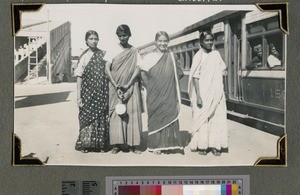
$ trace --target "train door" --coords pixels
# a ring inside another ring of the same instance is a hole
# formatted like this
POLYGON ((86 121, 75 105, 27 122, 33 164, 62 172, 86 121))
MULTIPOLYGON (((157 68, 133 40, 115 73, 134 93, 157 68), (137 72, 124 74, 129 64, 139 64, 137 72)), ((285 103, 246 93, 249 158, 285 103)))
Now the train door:
POLYGON ((236 18, 228 20, 225 24, 225 40, 227 47, 227 49, 225 49, 225 62, 227 65, 227 70, 226 79, 225 77, 227 88, 224 89, 227 93, 228 99, 233 100, 239 101, 241 98, 240 88, 239 69, 241 62, 241 18, 236 18))

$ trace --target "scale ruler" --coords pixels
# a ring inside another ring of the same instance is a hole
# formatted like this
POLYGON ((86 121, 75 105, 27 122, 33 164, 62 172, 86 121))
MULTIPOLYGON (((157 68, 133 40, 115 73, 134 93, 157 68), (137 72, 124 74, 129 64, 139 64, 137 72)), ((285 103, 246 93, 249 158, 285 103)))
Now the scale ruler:
POLYGON ((97 181, 80 181, 82 182, 76 181, 62 181, 62 195, 100 195, 100 183, 97 181))
POLYGON ((106 195, 173 195, 207 194, 216 195, 250 195, 250 180, 249 176, 243 175, 239 176, 181 176, 159 177, 106 177, 106 195))

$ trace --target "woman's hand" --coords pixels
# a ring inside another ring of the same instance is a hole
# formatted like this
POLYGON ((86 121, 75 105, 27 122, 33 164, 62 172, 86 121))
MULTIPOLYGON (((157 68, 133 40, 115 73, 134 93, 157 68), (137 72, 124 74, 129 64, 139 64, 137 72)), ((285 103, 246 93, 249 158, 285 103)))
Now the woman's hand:
POLYGON ((124 93, 124 96, 123 101, 126 102, 131 98, 132 94, 132 93, 128 91, 129 92, 124 93))
POLYGON ((202 99, 201 97, 197 97, 197 101, 195 102, 197 102, 197 106, 200 108, 202 108, 203 104, 202 99))
POLYGON ((124 98, 124 92, 120 89, 116 89, 116 93, 117 93, 119 99, 123 100, 124 98))
POLYGON ((121 90, 124 94, 128 89, 129 88, 128 85, 123 85, 125 86, 118 85, 117 89, 121 90))
POLYGON ((77 100, 77 106, 80 108, 84 107, 83 106, 82 100, 83 99, 79 98, 77 100))

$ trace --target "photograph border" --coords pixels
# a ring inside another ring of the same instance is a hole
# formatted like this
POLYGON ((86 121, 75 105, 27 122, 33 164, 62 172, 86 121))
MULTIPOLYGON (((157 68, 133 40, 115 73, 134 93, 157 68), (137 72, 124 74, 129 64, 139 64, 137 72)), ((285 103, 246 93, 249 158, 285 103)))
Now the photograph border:
MULTIPOLYGON (((279 27, 285 34, 289 35, 288 9, 288 2, 282 2, 280 3, 255 3, 256 7, 263 12, 277 12, 278 14, 279 27)), ((12 3, 12 27, 13 25, 12 32, 14 38, 21 29, 22 13, 25 12, 39 12, 46 3, 12 3)), ((285 134, 278 140, 277 145, 277 157, 273 158, 267 157, 260 157, 253 166, 282 166, 287 167, 287 146, 286 139, 287 135, 285 130, 285 134)), ((46 164, 41 161, 36 157, 33 157, 33 155, 27 155, 23 157, 21 155, 21 147, 19 146, 22 143, 20 138, 13 133, 13 143, 14 147, 13 152, 13 166, 30 165, 36 165, 45 166, 46 164)), ((286 107, 285 109, 285 115, 286 113, 286 107)))
MULTIPOLYGON (((300 56, 296 48, 300 40, 299 33, 300 35, 300 15, 299 11, 300 7, 298 0, 288 0, 289 6, 290 35, 287 40, 287 60, 288 68, 286 71, 286 90, 290 92, 286 94, 286 132, 289 134, 286 143, 289 149, 287 153, 289 160, 286 167, 277 167, 263 166, 259 168, 249 167, 146 167, 105 167, 86 167, 64 166, 36 166, 32 167, 16 166, 12 166, 12 151, 13 145, 12 134, 14 130, 14 90, 13 53, 13 40, 11 26, 11 3, 18 3, 31 2, 36 0, 5 0, 1 2, 1 19, 3 26, 1 29, 1 40, 2 44, 0 48, 2 55, 0 59, 1 65, 0 77, 1 85, 1 90, 0 99, 3 101, 0 107, 2 111, 0 134, 0 152, 2 156, 0 162, 0 175, 4 176, 0 183, 0 189, 5 194, 17 193, 40 194, 57 194, 61 193, 62 181, 75 181, 92 180, 99 181, 101 194, 105 194, 105 178, 109 176, 175 176, 220 175, 250 175, 250 188, 251 194, 263 195, 266 194, 286 194, 295 192, 300 190, 298 183, 300 179, 300 157, 299 144, 300 136, 299 132, 300 120, 300 106, 299 102, 300 92, 299 78, 300 66, 299 67, 300 56)), ((208 1, 199 0, 198 2, 178 0, 167 0, 166 3, 177 5, 191 5, 195 4, 208 5, 217 4, 210 0, 210 3, 203 3, 208 1)), ((59 3, 103 3, 103 0, 90 0, 85 2, 82 0, 54 0, 50 2, 47 0, 39 0, 48 4, 59 3)), ((222 0, 219 4, 255 4, 258 0, 248 0, 244 1, 236 0, 222 0)), ((127 0, 133 4, 158 4, 162 1, 152 0, 127 0)), ((123 0, 111 0, 107 3, 121 4, 123 0)), ((273 0, 265 0, 265 2, 269 2, 273 0)))

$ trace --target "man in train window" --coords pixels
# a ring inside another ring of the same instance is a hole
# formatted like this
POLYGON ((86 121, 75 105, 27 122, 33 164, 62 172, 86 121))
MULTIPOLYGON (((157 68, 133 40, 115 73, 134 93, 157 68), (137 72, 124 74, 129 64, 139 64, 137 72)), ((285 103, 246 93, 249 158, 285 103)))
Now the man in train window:
POLYGON ((281 61, 279 56, 279 52, 277 51, 275 46, 273 46, 275 45, 271 43, 270 45, 269 43, 269 48, 270 54, 267 59, 268 65, 270 68, 274 68, 276 66, 281 66, 281 61))
POLYGON ((251 70, 262 66, 262 45, 260 44, 253 47, 255 48, 253 48, 255 55, 253 56, 255 56, 251 61, 246 67, 247 70, 251 70))

